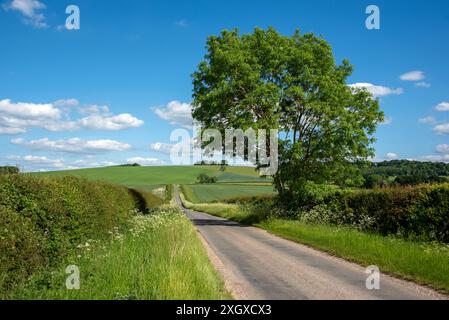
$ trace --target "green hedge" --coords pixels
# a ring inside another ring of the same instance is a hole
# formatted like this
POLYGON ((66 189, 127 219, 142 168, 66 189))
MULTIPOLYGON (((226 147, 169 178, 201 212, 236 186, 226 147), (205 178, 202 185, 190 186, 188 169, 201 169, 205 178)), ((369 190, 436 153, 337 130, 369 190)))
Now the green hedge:
POLYGON ((311 222, 350 225, 355 226, 365 231, 371 231, 387 235, 392 234, 407 237, 412 237, 449 243, 449 184, 441 184, 439 185, 425 185, 414 187, 403 187, 381 188, 370 190, 356 190, 335 192, 323 199, 311 210, 302 210, 297 217, 302 221, 311 222))
POLYGON ((46 177, 21 174, 23 175, 6 175, 0 176, 0 297, 11 288, 25 281, 27 277, 40 268, 45 268, 53 266, 75 250, 78 245, 90 239, 102 239, 108 237, 110 230, 124 226, 136 207, 141 205, 141 197, 136 198, 137 193, 123 187, 101 182, 96 182, 74 177, 46 177))

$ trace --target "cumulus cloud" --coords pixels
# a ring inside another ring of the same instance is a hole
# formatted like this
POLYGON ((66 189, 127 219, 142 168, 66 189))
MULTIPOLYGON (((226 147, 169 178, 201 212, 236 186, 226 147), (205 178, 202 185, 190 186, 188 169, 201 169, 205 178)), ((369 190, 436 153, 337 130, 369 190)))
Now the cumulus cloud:
POLYGON ((400 79, 404 81, 419 81, 424 79, 425 77, 424 72, 420 71, 412 71, 402 74, 400 77, 400 79))
POLYGON ((444 154, 446 155, 429 155, 422 157, 424 161, 439 162, 449 162, 449 154, 444 154))
POLYGON ((396 89, 378 85, 376 85, 369 83, 353 83, 355 84, 350 84, 349 86, 354 89, 365 89, 373 95, 373 96, 378 97, 386 96, 391 95, 400 95, 404 92, 402 88, 396 88, 396 89))
POLYGON ((434 127, 434 131, 438 134, 449 134, 449 123, 444 123, 442 124, 437 125, 434 127))
POLYGON ((435 118, 431 116, 427 116, 427 117, 420 118, 418 121, 419 123, 426 124, 434 124, 436 123, 436 119, 435 118))
POLYGON ((449 145, 447 144, 439 144, 441 145, 437 145, 436 150, 439 153, 449 154, 449 145))
POLYGON ((0 136, 1 134, 8 135, 14 135, 27 132, 26 131, 26 130, 21 128, 5 127, 0 127, 0 136))
POLYGON ((398 159, 398 155, 395 153, 389 152, 391 153, 387 153, 386 158, 388 160, 394 160, 398 159))
POLYGON ((83 118, 78 121, 78 124, 82 127, 93 130, 113 130, 113 131, 126 129, 131 128, 136 128, 141 126, 145 123, 143 121, 134 117, 130 114, 121 114, 115 116, 93 115, 83 118))
POLYGON ((173 125, 180 125, 186 128, 191 128, 193 123, 192 117, 191 113, 192 109, 191 105, 187 103, 182 103, 178 101, 170 101, 165 107, 159 108, 155 108, 153 109, 156 115, 160 118, 167 121, 173 125))
POLYGON ((63 159, 51 159, 44 156, 27 155, 25 156, 8 156, 7 159, 19 163, 28 171, 40 171, 43 169, 47 170, 48 169, 62 169, 66 168, 65 164, 63 159))
POLYGON ((45 17, 40 11, 46 8, 45 4, 37 0, 14 0, 9 3, 3 6, 7 10, 12 10, 20 12, 24 17, 23 22, 37 28, 44 28, 49 27, 45 21, 45 17))
POLYGON ((92 105, 77 109, 79 113, 86 116, 73 120, 69 120, 69 115, 72 109, 65 109, 60 107, 76 106, 80 103, 75 99, 59 100, 53 103, 44 104, 28 103, 19 102, 14 104, 10 99, 0 100, 0 134, 17 134, 26 132, 28 128, 33 127, 43 128, 49 131, 72 131, 84 129, 95 130, 105 130, 114 131, 140 127, 144 122, 128 113, 115 115, 109 112, 109 108, 105 106, 92 105))
POLYGON ((13 103, 9 98, 4 100, 0 100, 0 114, 8 116, 15 116, 20 117, 26 119, 37 118, 56 119, 60 117, 60 110, 56 108, 51 104, 46 104, 24 103, 23 102, 13 103))
POLYGON ((438 111, 449 111, 449 102, 445 102, 445 101, 440 103, 434 108, 438 111))
POLYGON ((131 149, 131 145, 113 140, 108 139, 88 140, 83 140, 79 138, 64 139, 58 140, 52 140, 45 138, 36 140, 26 141, 21 138, 11 139, 11 144, 19 145, 30 149, 70 153, 90 154, 97 153, 102 153, 114 151, 125 151, 131 149))
POLYGON ((79 112, 84 115, 93 114, 108 113, 109 111, 109 107, 105 105, 101 106, 94 104, 92 105, 90 105, 79 108, 79 112))
POLYGON ((161 160, 156 158, 152 158, 136 157, 131 157, 133 158, 129 158, 125 161, 129 164, 137 163, 141 165, 149 165, 147 166, 154 165, 160 165, 164 163, 165 162, 161 160))
POLYGON ((39 127, 43 127, 47 124, 58 120, 61 116, 61 111, 51 104, 46 104, 26 103, 22 102, 14 103, 9 99, 0 100, 0 134, 16 134, 25 132, 27 127, 34 126, 39 127))

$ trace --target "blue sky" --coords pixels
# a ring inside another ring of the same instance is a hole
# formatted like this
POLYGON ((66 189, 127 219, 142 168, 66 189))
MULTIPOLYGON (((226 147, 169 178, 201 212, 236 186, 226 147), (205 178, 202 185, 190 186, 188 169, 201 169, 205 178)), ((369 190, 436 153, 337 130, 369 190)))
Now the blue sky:
POLYGON ((291 35, 296 28, 323 36, 332 45, 337 62, 347 57, 356 69, 348 83, 367 87, 378 95, 388 120, 377 132, 376 160, 400 158, 449 162, 449 1, 423 1, 323 1, 182 1, 137 1, 77 0, 73 1, 53 0, 0 0, 0 164, 19 164, 26 170, 50 170, 105 165, 137 160, 145 164, 170 163, 169 156, 163 152, 173 129, 185 127, 189 122, 188 111, 192 93, 191 74, 204 55, 206 36, 218 34, 222 29, 239 28, 242 33, 251 32, 254 27, 273 27, 283 34, 291 35), (370 3, 380 7, 380 30, 368 30, 365 26, 365 9, 370 3), (81 29, 65 31, 66 7, 71 4, 79 6, 81 29))

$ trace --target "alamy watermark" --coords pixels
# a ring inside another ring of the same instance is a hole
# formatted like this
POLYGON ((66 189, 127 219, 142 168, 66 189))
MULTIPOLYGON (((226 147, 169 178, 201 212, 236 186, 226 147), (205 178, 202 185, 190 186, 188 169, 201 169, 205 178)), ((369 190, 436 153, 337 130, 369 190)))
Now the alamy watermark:
POLYGON ((245 130, 239 129, 228 129, 224 130, 224 138, 221 131, 216 129, 203 129, 197 125, 193 128, 193 137, 187 129, 177 129, 172 132, 170 138, 170 142, 178 142, 170 148, 170 159, 172 164, 177 165, 190 165, 201 161, 205 157, 210 159, 214 158, 229 159, 237 159, 258 166, 260 175, 273 175, 277 172, 278 166, 278 129, 257 129, 249 128, 245 130))
POLYGON ((366 267, 365 273, 369 275, 366 280, 365 283, 366 289, 371 290, 380 290, 380 271, 378 266, 373 265, 366 267))
POLYGON ((368 30, 379 30, 380 28, 380 10, 378 6, 374 5, 370 5, 366 7, 365 13, 370 15, 365 19, 365 25, 368 30))
POLYGON ((70 265, 66 267, 65 272, 65 273, 70 275, 66 277, 66 288, 69 290, 79 290, 80 288, 80 271, 78 266, 74 265, 70 265))

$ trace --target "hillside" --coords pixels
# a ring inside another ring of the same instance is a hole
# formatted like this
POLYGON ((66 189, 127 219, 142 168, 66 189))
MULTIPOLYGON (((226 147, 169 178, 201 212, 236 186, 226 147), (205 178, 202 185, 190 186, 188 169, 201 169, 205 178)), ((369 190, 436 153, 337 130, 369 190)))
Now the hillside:
POLYGON ((130 187, 137 187, 149 190, 161 185, 176 184, 190 184, 195 183, 197 177, 202 173, 217 177, 218 182, 253 182, 253 183, 270 181, 267 179, 261 178, 253 167, 226 167, 226 171, 220 171, 218 166, 162 166, 140 167, 127 167, 116 166, 112 167, 108 167, 85 169, 39 173, 39 175, 48 175, 52 176, 69 175, 83 177, 92 180, 101 180, 123 185, 130 187))

